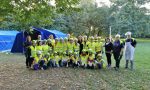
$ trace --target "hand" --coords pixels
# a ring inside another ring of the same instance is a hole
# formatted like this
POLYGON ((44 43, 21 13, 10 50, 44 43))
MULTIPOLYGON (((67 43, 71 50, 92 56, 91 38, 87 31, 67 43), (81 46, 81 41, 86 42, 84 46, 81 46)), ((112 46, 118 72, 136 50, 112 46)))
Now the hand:
POLYGON ((121 50, 120 55, 123 55, 123 52, 121 50))

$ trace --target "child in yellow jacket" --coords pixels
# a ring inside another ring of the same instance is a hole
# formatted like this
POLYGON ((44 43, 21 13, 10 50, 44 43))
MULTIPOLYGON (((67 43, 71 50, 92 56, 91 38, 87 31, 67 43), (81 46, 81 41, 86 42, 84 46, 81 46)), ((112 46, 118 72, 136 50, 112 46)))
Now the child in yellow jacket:
POLYGON ((66 52, 65 50, 62 54, 63 54, 62 57, 62 65, 65 67, 67 67, 67 62, 69 58, 69 57, 66 52))
POLYGON ((87 66, 87 62, 88 56, 85 49, 83 49, 81 54, 80 57, 80 64, 81 62, 80 66, 84 68, 88 67, 87 66))
POLYGON ((40 61, 42 60, 42 53, 43 52, 39 51, 38 50, 37 55, 38 56, 34 57, 34 62, 33 60, 32 66, 34 70, 38 70, 41 69, 40 61))
POLYGON ((106 64, 105 66, 104 61, 102 58, 102 54, 98 54, 96 58, 96 61, 95 62, 98 69, 100 69, 105 68, 106 64))
POLYGON ((89 48, 88 53, 89 53, 87 61, 87 68, 90 69, 94 69, 95 63, 94 64, 95 60, 94 62, 95 58, 95 56, 92 50, 90 49, 89 48))
POLYGON ((75 63, 75 58, 73 52, 74 51, 69 51, 69 58, 67 62, 67 67, 74 67, 75 63))

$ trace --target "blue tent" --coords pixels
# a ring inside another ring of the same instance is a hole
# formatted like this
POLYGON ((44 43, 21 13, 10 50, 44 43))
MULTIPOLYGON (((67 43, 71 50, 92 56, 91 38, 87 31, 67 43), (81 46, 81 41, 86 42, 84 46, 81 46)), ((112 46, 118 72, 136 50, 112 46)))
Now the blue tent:
POLYGON ((53 33, 55 38, 62 38, 67 37, 67 35, 57 30, 47 30, 52 33, 53 33))
MULTIPOLYGON (((38 36, 37 35, 41 34, 40 35, 42 36, 42 40, 47 39, 48 39, 49 35, 53 35, 55 37, 53 38, 58 38, 62 37, 63 38, 67 37, 67 35, 59 31, 55 30, 50 30, 39 28, 33 27, 33 29, 35 33, 36 34, 32 36, 36 36, 35 37, 33 37, 31 36, 33 40, 36 40, 38 38, 34 38, 38 36)), ((17 34, 13 47, 11 50, 12 53, 23 53, 24 52, 24 48, 23 45, 26 39, 27 34, 26 36, 25 32, 21 32, 17 34)))
POLYGON ((15 38, 18 32, 19 33, 18 31, 4 31, 0 30, 0 52, 9 51, 10 51, 13 45, 15 38))

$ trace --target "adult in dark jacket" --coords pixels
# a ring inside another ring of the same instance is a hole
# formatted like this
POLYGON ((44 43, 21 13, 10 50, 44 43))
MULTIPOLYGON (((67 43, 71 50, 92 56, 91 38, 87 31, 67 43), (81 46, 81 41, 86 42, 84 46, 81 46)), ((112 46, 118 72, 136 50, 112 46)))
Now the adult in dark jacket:
POLYGON ((84 38, 81 36, 78 37, 79 49, 79 53, 80 55, 83 49, 84 43, 84 38))
POLYGON ((25 51, 26 63, 26 67, 29 68, 29 63, 30 57, 29 52, 30 52, 29 48, 32 44, 31 37, 28 35, 26 38, 26 40, 24 44, 25 51))
POLYGON ((106 38, 105 41, 105 46, 104 44, 106 57, 107 59, 108 67, 111 67, 111 58, 113 50, 113 45, 109 38, 106 38))
POLYGON ((120 61, 123 55, 123 51, 124 45, 122 41, 120 40, 120 36, 118 33, 115 37, 115 41, 113 43, 113 53, 116 64, 115 69, 118 70, 120 66, 120 61))

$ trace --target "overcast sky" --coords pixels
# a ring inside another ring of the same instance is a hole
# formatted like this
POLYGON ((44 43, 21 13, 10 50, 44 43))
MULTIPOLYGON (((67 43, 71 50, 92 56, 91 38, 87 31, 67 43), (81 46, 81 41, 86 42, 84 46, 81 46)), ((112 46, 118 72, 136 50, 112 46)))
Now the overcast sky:
MULTIPOLYGON (((111 5, 111 2, 108 0, 95 0, 98 4, 98 6, 102 6, 100 4, 100 2, 102 2, 109 6, 111 5)), ((141 7, 147 7, 145 8, 150 9, 150 2, 148 3, 147 3, 141 7)))

